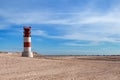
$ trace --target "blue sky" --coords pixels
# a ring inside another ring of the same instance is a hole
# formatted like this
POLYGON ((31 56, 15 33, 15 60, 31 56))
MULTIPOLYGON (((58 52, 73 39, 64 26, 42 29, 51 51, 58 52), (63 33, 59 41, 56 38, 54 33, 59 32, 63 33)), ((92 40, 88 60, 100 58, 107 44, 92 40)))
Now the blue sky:
POLYGON ((31 26, 32 28, 32 51, 38 52, 42 54, 53 55, 84 55, 109 55, 113 54, 114 55, 120 54, 120 1, 118 0, 0 0, 0 42, 1 46, 0 47, 0 51, 23 51, 23 26, 31 26))

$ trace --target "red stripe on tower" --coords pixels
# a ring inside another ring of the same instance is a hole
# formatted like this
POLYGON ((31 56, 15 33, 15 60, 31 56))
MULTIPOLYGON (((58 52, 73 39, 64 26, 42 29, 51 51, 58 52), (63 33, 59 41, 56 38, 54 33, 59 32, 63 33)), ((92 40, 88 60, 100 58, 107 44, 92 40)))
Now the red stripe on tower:
POLYGON ((24 42, 24 47, 31 47, 31 43, 29 42, 24 42))
POLYGON ((23 57, 33 57, 33 53, 31 51, 31 27, 24 27, 24 50, 22 54, 23 57))

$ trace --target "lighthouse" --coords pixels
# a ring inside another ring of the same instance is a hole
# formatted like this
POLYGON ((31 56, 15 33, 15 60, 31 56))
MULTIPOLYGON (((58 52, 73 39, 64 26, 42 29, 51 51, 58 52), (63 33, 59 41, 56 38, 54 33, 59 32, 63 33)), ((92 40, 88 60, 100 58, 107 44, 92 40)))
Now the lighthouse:
POLYGON ((31 50, 31 27, 24 27, 24 51, 22 53, 22 57, 33 57, 33 54, 31 50))

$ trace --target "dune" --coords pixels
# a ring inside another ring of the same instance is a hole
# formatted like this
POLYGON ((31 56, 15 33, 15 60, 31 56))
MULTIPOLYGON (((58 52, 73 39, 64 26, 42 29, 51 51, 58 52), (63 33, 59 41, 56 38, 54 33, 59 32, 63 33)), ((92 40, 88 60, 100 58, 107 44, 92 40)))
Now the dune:
POLYGON ((1 53, 0 56, 0 80, 120 80, 120 56, 83 56, 46 56, 36 56, 35 58, 31 58, 21 57, 20 53, 16 54, 10 53, 1 53))

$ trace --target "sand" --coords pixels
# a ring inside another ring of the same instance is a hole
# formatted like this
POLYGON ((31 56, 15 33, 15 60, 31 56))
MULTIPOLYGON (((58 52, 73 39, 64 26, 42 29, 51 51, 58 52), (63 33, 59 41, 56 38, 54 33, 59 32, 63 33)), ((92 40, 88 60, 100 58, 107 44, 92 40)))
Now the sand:
POLYGON ((63 56, 59 56, 48 57, 50 56, 45 57, 33 58, 20 57, 20 55, 16 54, 0 54, 0 80, 120 80, 120 57, 118 56, 106 56, 108 57, 100 56, 63 56))

